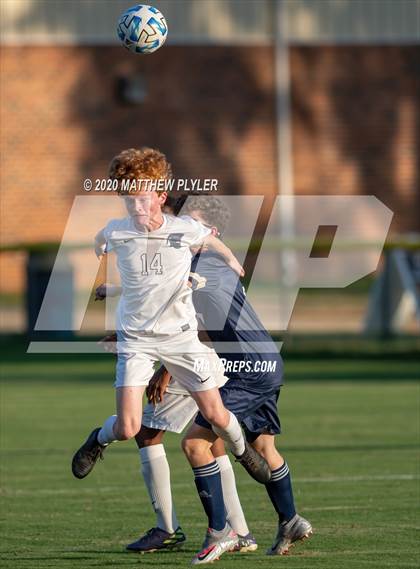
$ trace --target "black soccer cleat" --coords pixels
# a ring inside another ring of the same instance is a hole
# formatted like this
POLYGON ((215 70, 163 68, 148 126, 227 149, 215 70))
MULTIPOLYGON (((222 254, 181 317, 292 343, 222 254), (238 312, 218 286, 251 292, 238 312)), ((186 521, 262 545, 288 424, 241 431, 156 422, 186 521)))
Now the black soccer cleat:
POLYGON ((98 441, 97 436, 101 428, 95 428, 90 434, 85 442, 78 450, 73 457, 72 462, 72 472, 75 477, 79 479, 83 479, 91 472, 99 458, 103 459, 103 453, 106 448, 106 446, 101 445, 98 441))
POLYGON ((146 534, 141 537, 136 541, 128 545, 125 550, 136 553, 149 553, 164 550, 171 550, 180 546, 186 541, 186 537, 180 526, 177 528, 174 533, 169 533, 157 527, 147 530, 146 534))
POLYGON ((245 440, 245 452, 240 456, 235 456, 237 462, 239 462, 247 471, 253 479, 262 484, 267 484, 271 478, 271 470, 266 460, 245 440))

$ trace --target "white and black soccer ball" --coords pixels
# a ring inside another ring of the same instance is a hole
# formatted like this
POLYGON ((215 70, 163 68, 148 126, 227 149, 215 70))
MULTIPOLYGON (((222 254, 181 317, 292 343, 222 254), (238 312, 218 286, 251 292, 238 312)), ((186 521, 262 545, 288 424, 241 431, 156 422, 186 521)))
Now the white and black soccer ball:
POLYGON ((156 8, 151 6, 139 4, 125 11, 120 18, 117 27, 117 34, 123 46, 135 53, 152 53, 161 47, 164 43, 167 37, 168 29, 166 21, 162 13, 156 8))

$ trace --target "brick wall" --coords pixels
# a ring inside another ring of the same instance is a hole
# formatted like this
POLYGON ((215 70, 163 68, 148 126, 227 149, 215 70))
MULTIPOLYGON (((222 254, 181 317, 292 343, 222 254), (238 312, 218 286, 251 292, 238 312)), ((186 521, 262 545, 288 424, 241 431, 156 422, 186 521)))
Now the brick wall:
MULTIPOLYGON (((2 243, 60 240, 74 194, 82 194, 82 179, 105 176, 109 159, 123 147, 147 145, 159 147, 169 155, 177 177, 218 177, 222 192, 275 195, 276 189, 275 104, 274 94, 273 53, 271 47, 184 47, 170 46, 150 56, 140 57, 129 54, 118 47, 7 47, 2 49, 1 116, 1 237, 2 243), (123 104, 116 96, 117 78, 141 76, 147 91, 142 105, 123 104)), ((419 47, 293 47, 291 54, 294 169, 296 192, 301 193, 375 194, 397 213, 392 227, 394 232, 419 230, 419 87, 415 80, 420 71, 419 47)), ((23 285, 23 257, 0 255, 4 291, 21 290, 23 285)))
POLYGON ((342 47, 296 48, 292 50, 294 161, 296 192, 327 194, 334 193, 376 195, 395 213, 391 231, 396 232, 420 231, 420 190, 419 186, 420 148, 420 47, 342 47))

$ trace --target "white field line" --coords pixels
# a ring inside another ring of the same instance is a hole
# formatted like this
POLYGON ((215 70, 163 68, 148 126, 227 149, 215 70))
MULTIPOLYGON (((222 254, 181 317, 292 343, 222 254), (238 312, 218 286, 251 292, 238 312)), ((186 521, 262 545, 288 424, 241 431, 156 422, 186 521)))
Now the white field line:
POLYGON ((333 477, 335 476, 316 478, 294 478, 295 481, 301 483, 319 483, 350 482, 366 481, 409 480, 416 480, 420 479, 420 475, 404 474, 392 474, 390 475, 375 475, 355 476, 333 477))
POLYGON ((317 511, 333 511, 356 510, 372 510, 372 506, 363 506, 335 505, 337 506, 315 507, 304 507, 303 506, 302 511, 308 512, 317 511))

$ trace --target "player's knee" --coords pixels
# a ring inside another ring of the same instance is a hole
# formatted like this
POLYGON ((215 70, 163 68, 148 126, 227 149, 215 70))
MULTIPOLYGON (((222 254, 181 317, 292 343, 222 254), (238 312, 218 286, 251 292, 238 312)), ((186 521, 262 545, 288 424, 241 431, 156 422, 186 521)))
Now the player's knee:
POLYGON ((268 461, 271 455, 270 451, 265 447, 263 446, 258 447, 257 445, 253 444, 252 445, 257 452, 267 461, 268 461))
POLYGON ((184 438, 181 443, 182 449, 187 458, 188 460, 194 450, 194 444, 192 440, 184 438))
POLYGON ((205 454, 208 449, 209 445, 206 441, 199 441, 196 439, 183 438, 182 443, 182 448, 185 455, 187 459, 190 463, 194 463, 204 454, 205 454))
POLYGON ((270 435, 262 435, 255 440, 252 444, 254 448, 268 463, 272 468, 277 468, 280 462, 284 462, 284 460, 276 448, 274 436, 270 435))
POLYGON ((222 411, 216 407, 211 407, 205 411, 205 419, 214 426, 222 429, 226 427, 228 420, 226 416, 226 411, 223 409, 222 411))
POLYGON ((140 421, 134 419, 123 421, 117 421, 115 428, 114 426, 114 431, 116 435, 119 440, 127 440, 135 437, 140 429, 140 421))
POLYGON ((252 447, 260 454, 264 457, 267 451, 267 446, 266 444, 263 436, 259 436, 251 443, 252 447))

